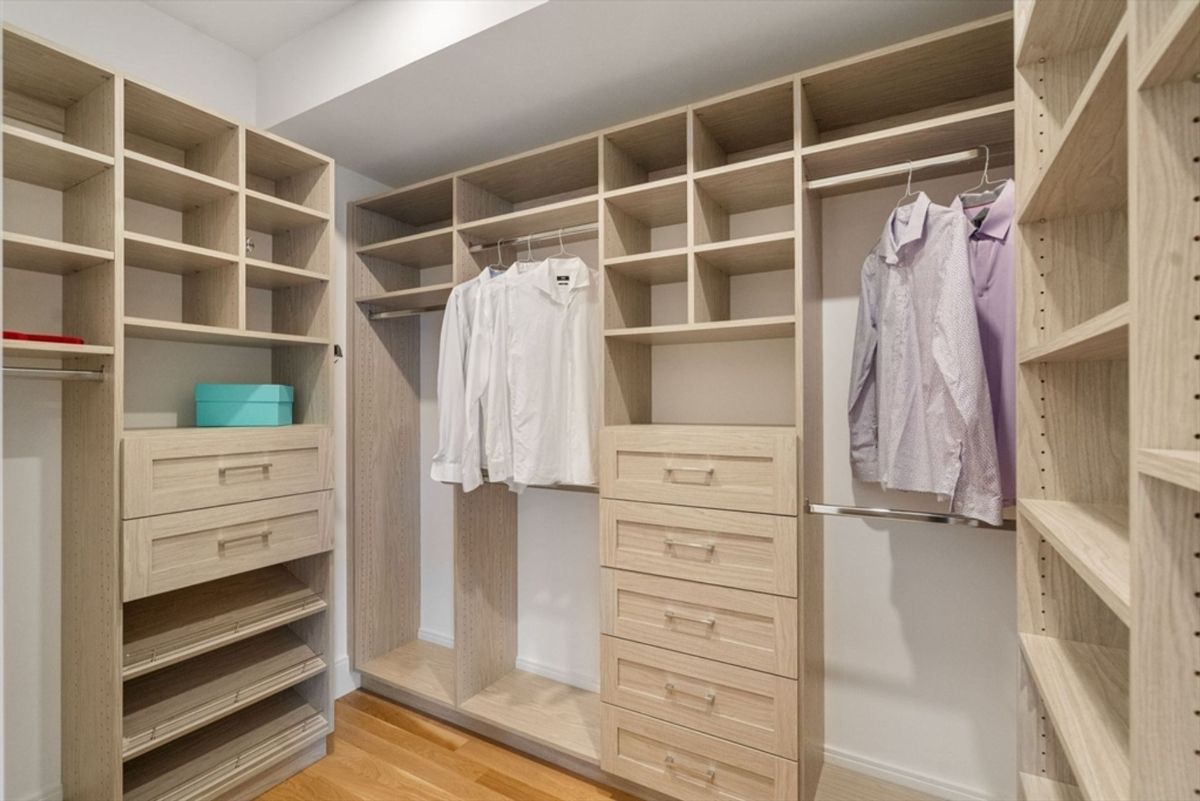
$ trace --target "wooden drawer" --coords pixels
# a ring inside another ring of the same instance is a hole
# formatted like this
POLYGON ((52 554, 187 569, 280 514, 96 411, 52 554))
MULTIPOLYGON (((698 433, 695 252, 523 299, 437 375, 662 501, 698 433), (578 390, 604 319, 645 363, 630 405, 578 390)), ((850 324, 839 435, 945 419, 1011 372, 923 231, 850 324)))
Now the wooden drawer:
POLYGON ((333 499, 331 491, 308 494, 126 521, 123 526, 124 545, 123 600, 127 601, 205 582, 329 550, 333 547, 333 499))
POLYGON ((138 433, 125 436, 123 448, 123 517, 128 519, 309 492, 333 488, 332 433, 328 426, 294 426, 275 429, 187 429, 138 433))
POLYGON ((610 637, 602 637, 602 701, 792 759, 797 759, 798 707, 798 682, 794 680, 610 637))
POLYGON ((792 596, 797 595, 797 521, 791 517, 610 500, 601 500, 601 555, 604 566, 762 592, 792 596))
POLYGON ((602 770, 680 799, 711 799, 715 801, 795 801, 799 796, 798 763, 604 704, 602 710, 602 770))
POLYGON ((795 429, 782 427, 749 427, 646 425, 603 428, 601 435, 601 492, 604 497, 682 505, 790 515, 797 515, 797 454, 795 429))
POLYGON ((606 634, 793 678, 797 677, 797 603, 794 599, 607 569, 602 569, 602 632, 606 634))

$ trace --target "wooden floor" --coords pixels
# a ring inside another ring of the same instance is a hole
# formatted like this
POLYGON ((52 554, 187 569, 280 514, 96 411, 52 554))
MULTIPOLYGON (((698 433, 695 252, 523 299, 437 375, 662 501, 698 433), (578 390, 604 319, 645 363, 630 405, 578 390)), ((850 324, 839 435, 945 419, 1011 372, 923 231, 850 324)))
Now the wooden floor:
MULTIPOLYGON (((637 801, 629 794, 591 782, 366 692, 356 691, 336 701, 335 734, 329 739, 329 756, 262 795, 258 801, 637 801)), ((931 801, 928 796, 827 765, 823 772, 817 801, 931 801)))

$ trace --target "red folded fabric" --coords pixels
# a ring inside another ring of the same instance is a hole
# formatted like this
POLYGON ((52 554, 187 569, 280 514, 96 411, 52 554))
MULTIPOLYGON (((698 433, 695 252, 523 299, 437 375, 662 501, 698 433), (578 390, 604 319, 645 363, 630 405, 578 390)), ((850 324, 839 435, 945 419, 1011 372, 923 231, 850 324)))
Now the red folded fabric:
POLYGON ((39 333, 22 332, 10 330, 3 330, 3 338, 8 339, 66 344, 76 344, 80 345, 85 344, 84 339, 77 337, 51 334, 39 333))

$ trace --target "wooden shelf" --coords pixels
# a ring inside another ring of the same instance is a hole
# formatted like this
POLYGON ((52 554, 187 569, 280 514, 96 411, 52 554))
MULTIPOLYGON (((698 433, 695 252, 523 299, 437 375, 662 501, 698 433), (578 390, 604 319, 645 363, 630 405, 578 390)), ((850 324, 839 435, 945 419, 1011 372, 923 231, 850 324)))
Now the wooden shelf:
POLYGON ((35 358, 74 358, 90 356, 109 356, 114 354, 114 348, 110 346, 82 344, 78 345, 22 340, 3 339, 2 344, 3 356, 9 356, 35 358))
POLYGON ((246 276, 246 284, 251 287, 265 289, 275 289, 306 284, 328 282, 329 276, 311 271, 273 263, 262 260, 247 258, 245 262, 246 276))
POLYGON ((282 626, 245 641, 230 645, 168 668, 125 683, 123 711, 123 759, 129 760, 324 671, 327 666, 324 659, 287 628, 282 626))
POLYGON ((229 265, 236 265, 238 258, 234 255, 210 249, 186 244, 134 232, 126 231, 124 235, 126 266, 184 275, 229 265))
POLYGON ((610 191, 633 185, 646 183, 671 174, 685 174, 687 170, 688 154, 687 112, 671 112, 665 115, 630 126, 606 133, 604 137, 605 161, 604 188, 610 191))
MULTIPOLYGON (((123 679, 127 680, 152 672, 317 613, 327 608, 327 602, 282 566, 273 566, 174 591, 124 605, 123 679)), ((205 430, 193 429, 201 436, 205 430)), ((175 435, 178 430, 166 432, 175 435)))
POLYGON ((141 318, 126 317, 124 321, 125 337, 184 342, 200 344, 216 344, 257 347, 281 345, 329 345, 329 340, 324 338, 259 331, 230 329, 220 327, 141 318))
POLYGON ((124 82, 124 123, 126 148, 148 156, 167 156, 172 163, 204 164, 206 168, 197 170, 212 177, 234 182, 238 181, 236 151, 238 127, 235 123, 211 112, 199 108, 127 78, 124 82))
POLYGON ((1071 566, 1106 605, 1127 625, 1131 622, 1131 562, 1128 517, 1130 511, 1124 506, 1021 499, 1018 505, 1019 511, 1029 522, 1071 566))
POLYGON ((688 265, 688 248, 677 248, 669 250, 647 252, 628 256, 607 259, 604 264, 610 272, 622 275, 647 285, 678 283, 687 281, 688 265))
POLYGON ((403 311, 437 310, 444 307, 453 288, 454 283, 442 283, 440 284, 418 287, 370 296, 356 298, 357 303, 368 305, 378 310, 403 311))
POLYGON ((128 198, 179 211, 186 211, 236 194, 238 190, 236 185, 130 150, 125 150, 125 194, 128 198))
POLYGON ((633 186, 606 194, 606 203, 635 218, 649 228, 653 228, 684 223, 687 221, 687 176, 678 176, 633 186))
POLYGON ((1088 214, 1124 207, 1127 199, 1126 50, 1126 28, 1121 24, 1101 56, 1064 125, 1060 140, 1025 197, 1026 201, 1019 213, 1019 222, 1025 222, 1088 214))
POLYGON ((1085 801, 1077 786, 1048 779, 1044 777, 1022 772, 1017 775, 1022 793, 1021 797, 1027 801, 1085 801))
POLYGON ((1129 717, 1129 654, 1125 651, 1022 632, 1019 636, 1023 653, 1038 691, 1085 798, 1095 801, 1130 798, 1129 717))
POLYGON ((1136 74, 1135 86, 1143 90, 1169 83, 1183 82, 1200 71, 1200 4, 1192 2, 1180 2, 1168 17, 1156 38, 1148 47, 1136 74))
MULTIPOLYGON (((803 168, 807 179, 815 180, 947 154, 987 145, 991 150, 993 167, 1013 163, 1014 102, 1006 101, 917 122, 805 147, 801 152, 803 168)), ((819 196, 830 196, 904 182, 906 176, 902 174, 845 185, 814 190, 819 196)), ((946 165, 944 175, 963 172, 964 164, 946 165)), ((920 172, 922 179, 935 176, 936 170, 925 169, 920 172)))
POLYGON ((329 730, 329 722, 294 691, 286 690, 127 763, 124 772, 124 801, 184 801, 188 799, 217 797, 225 790, 321 740, 329 730))
POLYGON ((4 178, 61 191, 66 190, 95 176, 114 165, 113 157, 53 139, 44 135, 19 128, 9 124, 3 124, 4 178))
POLYGON ((357 253, 361 256, 370 256, 384 259, 415 269, 424 269, 449 265, 453 260, 453 229, 441 229, 389 240, 358 248, 357 253))
POLYGON ((1141 449, 1138 453, 1137 468, 1140 473, 1180 486, 1195 492, 1200 492, 1200 451, 1153 449, 1141 449))
POLYGON ((520 670, 514 670, 460 705, 463 712, 546 746, 562 751, 591 763, 598 764, 600 756, 600 699, 598 694, 520 670))
POLYGON ((248 173, 275 181, 282 180, 312 169, 329 166, 329 159, 313 151, 263 131, 247 129, 245 140, 245 155, 246 169, 248 173))
POLYGON ((694 174, 697 189, 702 191, 729 214, 734 214, 766 208, 788 205, 794 203, 794 154, 790 151, 718 167, 694 174))
POLYGON ((3 236, 3 267, 57 275, 65 275, 115 260, 113 251, 20 234, 5 232, 3 236))
POLYGON ((739 275, 795 269, 795 237, 793 231, 743 238, 696 246, 694 250, 696 257, 711 266, 729 275, 739 275))
POLYGON ((599 209, 596 194, 514 212, 460 225, 457 230, 468 242, 489 244, 501 239, 510 239, 529 234, 598 222, 599 209))
POLYGON ((1020 363, 1044 362, 1127 360, 1129 356, 1129 330, 1130 310, 1127 302, 1119 305, 1063 332, 1041 345, 1025 349, 1020 355, 1020 363))
POLYGON ((454 705, 454 682, 455 666, 453 649, 420 640, 414 640, 384 655, 370 660, 360 666, 360 672, 376 680, 427 699, 450 705, 454 705))
POLYGON ((605 331, 605 337, 612 341, 621 341, 655 345, 712 343, 787 338, 793 337, 795 332, 795 316, 779 316, 774 317, 688 324, 652 326, 605 331))
POLYGON ((587 136, 488 164, 459 175, 457 192, 458 220, 462 223, 478 221, 481 214, 494 214, 502 209, 510 210, 544 208, 541 204, 556 198, 596 194, 599 182, 599 142, 597 136, 587 136))
POLYGON ((451 227, 453 217, 453 180, 449 178, 441 178, 384 193, 356 203, 358 207, 393 219, 415 232, 451 227))
POLYGON ((1125 11, 1124 3, 1108 2, 1059 2, 1055 0, 1036 0, 1028 4, 1017 48, 1016 65, 1023 66, 1042 58, 1051 59, 1068 53, 1104 47, 1125 11))
POLYGON ((247 229, 273 234, 306 226, 327 223, 330 219, 329 215, 315 210, 250 189, 245 189, 246 211, 246 225, 247 229))
POLYGON ((733 93, 695 108, 692 144, 694 170, 701 171, 736 162, 744 163, 750 157, 794 149, 794 111, 793 80, 786 80, 769 86, 733 93))

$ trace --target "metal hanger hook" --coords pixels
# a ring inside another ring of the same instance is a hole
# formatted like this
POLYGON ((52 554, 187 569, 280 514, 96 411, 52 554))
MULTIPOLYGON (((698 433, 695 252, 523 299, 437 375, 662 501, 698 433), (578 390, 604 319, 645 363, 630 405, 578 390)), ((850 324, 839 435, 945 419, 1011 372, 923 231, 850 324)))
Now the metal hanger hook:
POLYGON ((983 184, 992 183, 989 179, 990 153, 990 148, 986 145, 981 145, 985 152, 985 164, 983 170, 983 184))
POLYGON ((564 241, 563 236, 563 230, 561 227, 558 231, 558 237, 560 245, 560 250, 558 255, 562 255, 566 254, 564 241))

